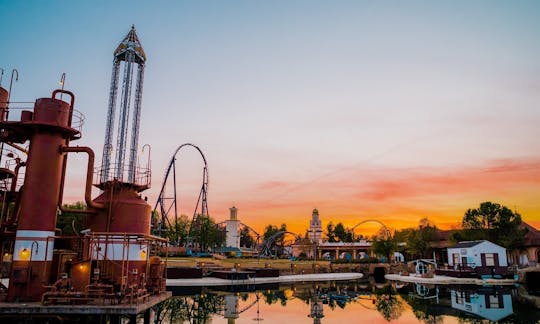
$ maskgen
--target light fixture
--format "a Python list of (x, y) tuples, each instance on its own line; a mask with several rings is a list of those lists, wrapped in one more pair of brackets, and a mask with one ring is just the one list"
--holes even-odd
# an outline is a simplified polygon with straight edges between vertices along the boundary
[(19, 254), (20, 258), (20, 259), (25, 261), (30, 259), (30, 252), (27, 248), (23, 248), (20, 252)]

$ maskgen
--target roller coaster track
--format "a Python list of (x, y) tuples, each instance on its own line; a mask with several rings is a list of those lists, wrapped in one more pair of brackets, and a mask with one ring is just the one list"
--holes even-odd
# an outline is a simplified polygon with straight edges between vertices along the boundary
[[(190, 143), (186, 143), (181, 145), (177, 148), (172, 156), (165, 174), (160, 193), (154, 208), (153, 213), (155, 214), (159, 208), (161, 218), (158, 225), (154, 230), (155, 234), (163, 236), (164, 233), (167, 227), (173, 227), (176, 231), (176, 226), (172, 226), (170, 219), (171, 216), (174, 216), (174, 224), (177, 224), (178, 220), (178, 207), (176, 183), (176, 157), (180, 150), (185, 147), (194, 147), (200, 154), (204, 163), (202, 179), (202, 185), (195, 208), (187, 239), (188, 243), (191, 241), (191, 235), (195, 227), (199, 226), (198, 215), (208, 216), (207, 196), (209, 179), (208, 172), (208, 166), (207, 161), (201, 149), (195, 145)], [(166, 186), (170, 176), (172, 176), (173, 186), (173, 191), (172, 196), (166, 193)], [(200, 214), (198, 212), (200, 206)]]
[(292, 232), (286, 231), (279, 231), (274, 234), (264, 241), (261, 246), (259, 250), (259, 255), (266, 256), (271, 256), (272, 254), (272, 248), (275, 244), (278, 237), (283, 236), (286, 234), (290, 234), (294, 236), (295, 237), (297, 242), (301, 240), (301, 237), (297, 234)]
[(391, 233), (390, 234), (390, 229), (382, 222), (378, 220), (374, 219), (367, 219), (369, 220), (364, 220), (358, 223), (351, 228), (351, 231), (354, 231), (359, 226), (366, 223), (372, 222), (381, 225), (381, 234), (385, 237), (389, 237)]

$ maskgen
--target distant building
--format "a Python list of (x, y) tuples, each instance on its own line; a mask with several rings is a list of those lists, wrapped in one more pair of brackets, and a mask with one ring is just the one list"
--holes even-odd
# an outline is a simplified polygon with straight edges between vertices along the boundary
[(310, 226), (308, 230), (308, 237), (312, 243), (321, 244), (322, 242), (322, 226), (321, 221), (319, 217), (319, 213), (317, 209), (313, 209), (312, 216), (310, 223)]
[(511, 263), (516, 264), (520, 266), (536, 266), (540, 259), (540, 233), (537, 229), (526, 223), (523, 221), (519, 228), (524, 228), (528, 230), (524, 237), (524, 242), (522, 246), (515, 250), (511, 251), (509, 256), (512, 258)]
[(486, 240), (480, 240), (478, 241), (468, 241), (460, 242), (454, 246), (448, 248), (448, 267), (457, 270), (469, 270), (473, 271), (479, 275), (506, 275), (508, 266), (507, 256), (505, 248)]
[(226, 220), (226, 247), (231, 248), (240, 248), (240, 222), (237, 217), (237, 213), (238, 209), (234, 206), (230, 208), (230, 219)]

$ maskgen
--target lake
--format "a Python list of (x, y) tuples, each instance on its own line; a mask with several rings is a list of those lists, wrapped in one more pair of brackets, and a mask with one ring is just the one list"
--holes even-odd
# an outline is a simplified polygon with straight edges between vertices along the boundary
[(402, 283), (396, 282), (378, 283), (365, 281), (302, 283), (282, 285), (235, 287), (178, 289), (173, 292), (175, 296), (157, 307), (154, 319), (156, 323), (252, 323), (262, 321), (269, 323), (436, 323), (540, 323), (540, 312), (533, 307), (517, 302), (517, 286), (440, 286)]

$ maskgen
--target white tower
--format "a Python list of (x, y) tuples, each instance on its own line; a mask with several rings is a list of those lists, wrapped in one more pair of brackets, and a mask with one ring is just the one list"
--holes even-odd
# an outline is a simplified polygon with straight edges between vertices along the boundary
[(308, 237), (312, 243), (322, 244), (322, 227), (321, 222), (319, 217), (319, 213), (317, 209), (313, 209), (312, 218), (310, 222), (310, 226), (308, 232)]
[(237, 208), (233, 206), (230, 210), (230, 219), (226, 221), (226, 247), (240, 248), (240, 222), (237, 218)]

